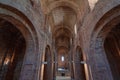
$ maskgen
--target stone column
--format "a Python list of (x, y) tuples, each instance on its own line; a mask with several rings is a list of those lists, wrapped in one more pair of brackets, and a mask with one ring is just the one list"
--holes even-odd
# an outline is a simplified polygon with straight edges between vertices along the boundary
[(29, 39), (25, 42), (27, 42), (27, 46), (26, 51), (24, 58), (24, 60), (21, 72), (20, 79), (21, 80), (34, 80), (34, 78), (35, 74), (34, 76), (35, 70), (35, 63), (34, 65), (35, 59), (35, 55), (36, 53), (34, 51), (34, 44), (32, 39)]
[[(102, 38), (97, 38), (95, 45), (95, 49), (94, 47), (92, 47), (91, 52), (89, 55), (90, 59), (90, 62), (92, 74), (93, 80), (113, 80), (113, 79), (109, 65), (107, 59), (106, 55), (104, 50), (103, 43), (104, 42)], [(94, 49), (94, 53), (93, 51), (93, 48)]]

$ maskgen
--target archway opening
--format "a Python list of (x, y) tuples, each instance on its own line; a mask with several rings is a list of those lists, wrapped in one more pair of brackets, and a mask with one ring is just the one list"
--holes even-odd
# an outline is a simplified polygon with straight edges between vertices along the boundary
[(111, 30), (107, 36), (104, 43), (104, 47), (106, 54), (110, 67), (114, 80), (119, 80), (120, 78), (120, 24), (119, 24)]
[(53, 76), (52, 78), (53, 74), (52, 65), (52, 56), (50, 51), (50, 47), (48, 45), (45, 50), (44, 60), (43, 65), (44, 63), (44, 69), (43, 76), (43, 80), (52, 80)]
[[(91, 63), (92, 65), (91, 64), (89, 70), (90, 76), (91, 74), (90, 78), (95, 79), (104, 80), (102, 79), (109, 80), (113, 80), (113, 75), (111, 74), (113, 74), (111, 70), (111, 67), (109, 65), (113, 63), (111, 61), (110, 63), (108, 56), (110, 56), (111, 51), (110, 48), (111, 48), (112, 50), (112, 46), (111, 47), (107, 48), (108, 45), (112, 45), (114, 46), (115, 48), (114, 44), (115, 45), (112, 40), (115, 38), (110, 38), (110, 35), (114, 35), (113, 34), (113, 33), (111, 34), (111, 31), (112, 33), (114, 28), (115, 30), (116, 25), (119, 24), (120, 20), (120, 17), (119, 12), (120, 6), (118, 5), (115, 6), (117, 7), (114, 6), (109, 9), (111, 10), (106, 11), (103, 16), (101, 16), (99, 20), (96, 25), (95, 25), (93, 30), (91, 34), (90, 49), (89, 47), (90, 51), (89, 59), (91, 59), (90, 65)], [(113, 32), (115, 33), (116, 33), (117, 29), (116, 31)], [(113, 61), (112, 58), (111, 60)], [(118, 38), (117, 40), (119, 40)], [(117, 64), (119, 64), (118, 62)], [(117, 33), (118, 35), (118, 32)]]
[(86, 80), (85, 75), (85, 71), (84, 66), (85, 62), (83, 58), (83, 54), (81, 48), (79, 47), (77, 47), (76, 52), (74, 55), (74, 59), (73, 57), (74, 61), (74, 76), (75, 80)]
[(0, 19), (0, 80), (19, 80), (20, 75), (23, 62), (25, 52), (26, 48), (26, 43), (24, 38), (22, 34), (14, 25), (7, 21), (1, 18)]
[(60, 29), (56, 32), (55, 39), (55, 47), (56, 55), (55, 53), (56, 60), (54, 61), (58, 62), (56, 64), (56, 68), (55, 73), (56, 73), (55, 75), (56, 79), (60, 80), (59, 79), (65, 80), (63, 79), (71, 79), (71, 74), (70, 69), (71, 71), (70, 66), (71, 68), (70, 63), (71, 65), (70, 60), (70, 55), (71, 57), (70, 50), (70, 44), (71, 32), (66, 28), (62, 28)]
[(64, 76), (62, 77), (66, 76), (70, 76), (69, 69), (70, 71), (69, 62), (69, 54), (67, 49), (63, 47), (60, 47), (57, 52), (57, 63), (58, 61), (57, 68), (57, 76)]

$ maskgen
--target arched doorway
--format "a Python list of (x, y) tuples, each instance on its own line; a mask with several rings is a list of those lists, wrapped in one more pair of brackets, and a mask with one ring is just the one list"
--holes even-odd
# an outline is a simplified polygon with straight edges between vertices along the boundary
[(84, 66), (85, 62), (83, 58), (83, 54), (81, 48), (79, 47), (76, 48), (76, 53), (72, 55), (74, 55), (74, 59), (73, 57), (74, 61), (74, 76), (75, 80), (86, 80), (85, 75), (85, 71)]
[(104, 47), (106, 54), (110, 67), (114, 80), (119, 80), (120, 78), (120, 24), (119, 24), (115, 26), (116, 27), (112, 29), (107, 36), (104, 43)]
[(71, 66), (71, 61), (70, 63), (71, 59), (71, 52), (70, 47), (71, 49), (70, 44), (71, 32), (66, 28), (60, 28), (56, 31), (55, 38), (55, 48), (56, 54), (55, 52), (56, 61), (55, 59), (56, 63), (56, 64), (55, 68), (56, 66), (55, 74), (56, 72), (55, 76), (57, 80), (62, 79), (63, 80), (67, 80), (71, 79), (71, 68), (70, 70)]
[[(91, 58), (93, 58), (90, 60), (94, 60), (92, 62), (93, 67), (92, 65), (93, 72), (92, 70), (93, 74), (93, 79), (104, 80), (119, 80), (118, 74), (119, 76), (119, 70), (118, 66), (119, 62), (119, 58), (120, 58), (118, 53), (119, 51), (119, 26), (118, 28), (120, 21), (120, 16), (119, 12), (120, 14), (119, 8), (120, 10), (120, 6), (118, 6), (114, 8), (109, 11), (100, 19), (95, 28), (92, 35), (93, 38), (92, 39), (91, 46), (92, 44), (91, 48), (92, 53), (90, 54), (92, 54)], [(93, 47), (95, 49), (93, 50), (92, 49)], [(94, 52), (92, 51), (95, 51), (95, 55)]]
[[(112, 23), (108, 23), (109, 26), (105, 25), (107, 26), (103, 28), (101, 32), (100, 31), (98, 38), (97, 36), (96, 45), (96, 49), (95, 47), (96, 51), (95, 50), (96, 54), (96, 61), (97, 69), (101, 69), (104, 73), (106, 75), (101, 75), (104, 77), (102, 78), (108, 79), (109, 77), (110, 74), (111, 76), (111, 78), (109, 79), (114, 80), (118, 80), (120, 79), (119, 75), (120, 77), (120, 64), (119, 66), (120, 56), (119, 52), (120, 50), (120, 46), (119, 41), (120, 43), (119, 39), (120, 33), (119, 34), (120, 30), (119, 24), (117, 25), (112, 25)], [(107, 75), (106, 77), (104, 76)], [(113, 22), (112, 20), (111, 22)]]
[(25, 50), (24, 60), (22, 66), (21, 72), (20, 75), (19, 80), (28, 80), (39, 79), (40, 75), (39, 77), (39, 73), (40, 67), (38, 67), (42, 64), (38, 64), (36, 63), (41, 61), (40, 60), (39, 58), (41, 57), (39, 53), (40, 53), (40, 49), (38, 48), (40, 48), (38, 40), (39, 37), (39, 40), (41, 36), (38, 36), (38, 35), (35, 25), (32, 20), (31, 20), (29, 16), (31, 15), (26, 16), (26, 14), (24, 12), (23, 13), (21, 9), (14, 6), (8, 5), (9, 4), (0, 3), (0, 18), (4, 19), (4, 20), (8, 21), (14, 25), (19, 31), (17, 31), (22, 33), (22, 36), (24, 36), (26, 49)]
[(26, 43), (24, 38), (22, 34), (14, 25), (7, 21), (1, 18), (0, 19), (0, 80), (19, 80), (22, 66), (25, 52), (26, 48)]
[(44, 66), (43, 73), (43, 80), (52, 80), (53, 79), (53, 75), (52, 64), (52, 55), (50, 49), (50, 47), (48, 45), (45, 50), (44, 58), (43, 62), (42, 62)]

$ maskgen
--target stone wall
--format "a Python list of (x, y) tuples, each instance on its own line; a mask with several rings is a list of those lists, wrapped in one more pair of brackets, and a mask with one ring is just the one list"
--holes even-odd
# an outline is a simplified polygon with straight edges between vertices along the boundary
[(40, 76), (37, 75), (40, 74), (41, 58), (43, 52), (44, 54), (45, 47), (47, 44), (51, 45), (51, 41), (48, 40), (52, 38), (50, 36), (46, 36), (50, 33), (45, 34), (44, 35), (45, 31), (44, 29), (46, 25), (45, 26), (44, 16), (41, 9), (40, 2), (39, 0), (21, 0), (23, 1), (15, 0), (0, 0), (0, 17), (10, 22), (20, 30), (24, 37), (26, 41), (27, 46), (26, 51), (26, 55), (25, 53), (24, 60), (21, 75), (20, 79), (23, 80), (33, 80), (39, 79)]
[[(102, 53), (100, 51), (99, 42), (96, 42), (96, 38), (98, 35), (98, 34), (104, 26), (103, 27), (104, 22), (106, 24), (105, 22), (109, 22), (111, 19), (115, 18), (115, 16), (111, 15), (110, 14), (114, 13), (112, 14), (116, 15), (118, 11), (120, 10), (118, 9), (116, 10), (117, 12), (114, 12), (112, 9), (114, 8), (114, 11), (116, 7), (117, 9), (116, 5), (117, 7), (120, 3), (120, 1), (118, 0), (97, 0), (97, 1), (94, 6), (93, 9), (89, 8), (90, 10), (86, 16), (84, 17), (82, 25), (78, 33), (79, 33), (79, 39), (81, 39), (81, 42), (77, 41), (80, 43), (81, 43), (82, 49), (84, 54), (86, 54), (86, 57), (88, 65), (89, 72), (88, 76), (89, 74), (89, 79), (92, 80), (109, 80), (113, 78), (107, 79), (107, 75), (108, 76), (107, 74), (109, 74), (110, 77), (112, 75), (108, 73), (110, 73), (111, 72), (105, 73), (105, 75), (102, 76), (102, 75), (104, 72), (108, 72), (103, 69), (97, 68), (97, 65), (100, 65), (99, 62), (96, 61), (102, 58), (98, 58), (101, 56), (96, 54), (98, 52)], [(98, 43), (96, 44), (98, 48), (95, 48), (95, 43)], [(103, 62), (107, 60), (103, 60), (102, 63), (105, 63)], [(97, 69), (101, 71), (97, 72), (96, 71), (98, 70)], [(106, 12), (107, 14), (105, 18), (105, 16)], [(96, 76), (96, 73), (98, 73), (98, 75)], [(90, 7), (90, 4), (88, 1), (89, 5)], [(100, 78), (94, 78), (97, 77), (98, 77)], [(104, 55), (103, 55), (104, 57), (106, 56)], [(97, 60), (95, 60), (96, 57)], [(110, 11), (111, 9), (111, 12), (108, 11)], [(109, 18), (112, 17), (113, 17), (113, 18)], [(101, 20), (102, 22), (99, 21)], [(102, 77), (100, 77), (101, 75)], [(99, 25), (101, 26), (98, 26)], [(93, 57), (94, 55), (94, 58)]]
[[(41, 69), (42, 63), (41, 63), (43, 55), (44, 52), (45, 54), (45, 49), (46, 45), (49, 45), (52, 53), (55, 50), (50, 46), (54, 46), (54, 40), (52, 40), (52, 33), (51, 33), (49, 28), (49, 24), (47, 21), (46, 14), (44, 14), (44, 8), (42, 8), (40, 0), (0, 0), (0, 18), (2, 18), (8, 21), (14, 25), (14, 26), (20, 30), (24, 37), (26, 42), (26, 50), (24, 58), (22, 70), (20, 80), (39, 80), (41, 77)], [(111, 20), (119, 15), (119, 8), (115, 7), (118, 6), (120, 4), (120, 0), (92, 0), (91, 2), (86, 0), (82, 1), (79, 1), (84, 4), (79, 5), (80, 9), (79, 7), (80, 11), (76, 14), (78, 14), (78, 20), (76, 24), (77, 26), (77, 35), (73, 37), (72, 38), (71, 53), (75, 53), (76, 51), (76, 47), (79, 46), (80, 46), (83, 52), (83, 57), (87, 64), (87, 70), (88, 72), (86, 74), (87, 80), (97, 80), (108, 79), (102, 75), (101, 75), (104, 71), (106, 75), (108, 72), (101, 67), (102, 68), (98, 68), (100, 62), (95, 61), (98, 60), (99, 60), (99, 56), (103, 55), (101, 54), (94, 54), (99, 51), (101, 51), (97, 48), (101, 48), (98, 46), (102, 46), (98, 43), (101, 41), (97, 42), (96, 43), (96, 39), (98, 39), (98, 34), (104, 26), (107, 23)], [(99, 76), (103, 76), (101, 79), (101, 77), (96, 78), (95, 76), (96, 70), (98, 74), (96, 75)], [(65, 1), (57, 1), (63, 5), (63, 2)], [(53, 7), (54, 9), (57, 3), (55, 3), (54, 2)], [(114, 8), (116, 11), (111, 10)], [(74, 5), (72, 4), (67, 7)], [(68, 1), (66, 0), (66, 2), (70, 2)], [(113, 14), (110, 13), (114, 12), (113, 13)], [(105, 60), (101, 61), (104, 62), (104, 61)], [(74, 9), (75, 5), (73, 8)]]

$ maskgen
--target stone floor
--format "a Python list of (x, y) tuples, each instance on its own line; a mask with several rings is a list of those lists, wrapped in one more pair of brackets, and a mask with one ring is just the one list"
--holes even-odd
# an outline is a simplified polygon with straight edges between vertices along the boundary
[(58, 76), (57, 75), (56, 80), (70, 80), (72, 79), (68, 76)]

